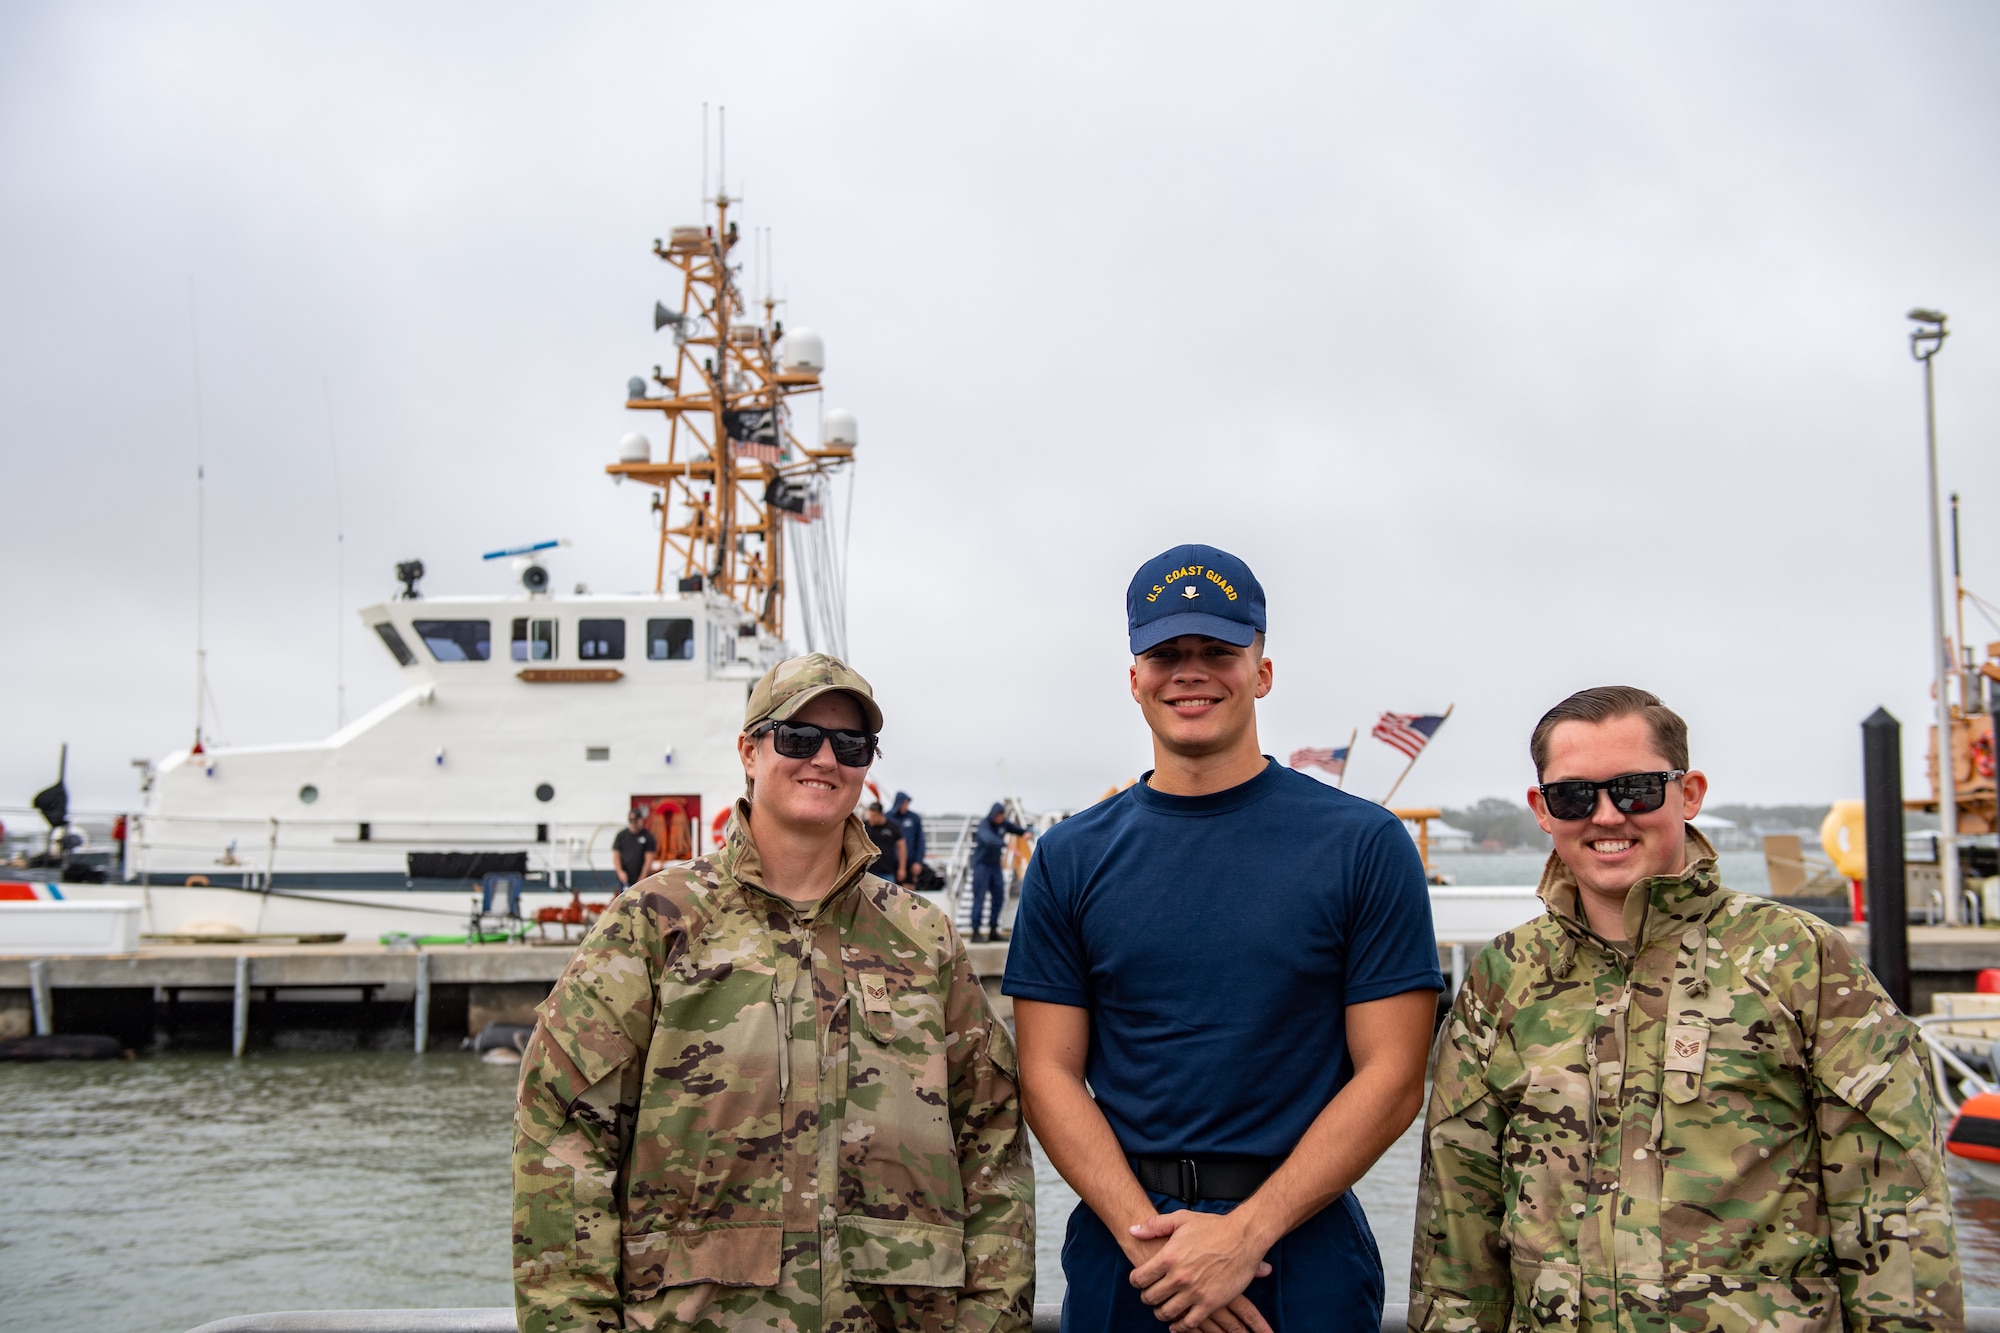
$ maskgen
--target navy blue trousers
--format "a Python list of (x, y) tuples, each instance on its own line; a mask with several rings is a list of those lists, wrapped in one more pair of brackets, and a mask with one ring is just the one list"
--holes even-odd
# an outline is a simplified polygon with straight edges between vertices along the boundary
[[(1384, 1276), (1380, 1256), (1363, 1209), (1350, 1190), (1285, 1237), (1265, 1257), (1274, 1270), (1269, 1277), (1253, 1280), (1246, 1293), (1276, 1333), (1307, 1333), (1318, 1330), (1379, 1330), (1384, 1296)], [(1160, 1333), (1164, 1326), (1129, 1281), (1133, 1268), (1106, 1227), (1086, 1205), (1079, 1203), (1070, 1218), (1062, 1251), (1062, 1266), (1068, 1285), (1062, 1308), (1062, 1333)], [(1196, 1203), (1196, 1211), (1224, 1214), (1234, 1210), (1235, 1202), (1203, 1201)], [(1185, 1208), (1179, 1200), (1152, 1193), (1154, 1208), (1163, 1213)]]
[(990, 893), (992, 906), (988, 926), (997, 928), (1004, 902), (1006, 885), (1002, 866), (975, 862), (973, 866), (973, 903), (971, 923), (975, 931), (981, 928), (983, 905)]

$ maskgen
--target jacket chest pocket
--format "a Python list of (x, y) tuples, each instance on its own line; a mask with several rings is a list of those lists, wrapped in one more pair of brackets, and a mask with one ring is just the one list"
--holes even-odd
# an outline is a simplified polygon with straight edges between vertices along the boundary
[(952, 1132), (943, 1001), (933, 990), (907, 975), (866, 970), (849, 973), (850, 1033), (843, 1104), (838, 1213), (902, 1219), (952, 1227), (962, 1226), (962, 1190)]
[(857, 975), (850, 996), (855, 1030), (875, 1046), (907, 1058), (921, 1059), (933, 1053), (942, 1054), (945, 1044), (943, 1007), (939, 997), (926, 987), (911, 984), (910, 980), (879, 972), (864, 972)]
[(1668, 1100), (1677, 1104), (1688, 1104), (1700, 1093), (1706, 1063), (1710, 1032), (1705, 1022), (1683, 1022), (1672, 1025), (1666, 1033), (1662, 1080), (1663, 1093)]

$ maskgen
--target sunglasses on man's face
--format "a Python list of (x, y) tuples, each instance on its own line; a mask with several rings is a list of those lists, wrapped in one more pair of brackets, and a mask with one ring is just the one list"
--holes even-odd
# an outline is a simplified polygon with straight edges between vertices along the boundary
[(817, 755), (823, 742), (830, 741), (836, 762), (844, 767), (863, 768), (870, 766), (877, 751), (878, 737), (866, 732), (826, 728), (812, 724), (784, 721), (770, 721), (762, 724), (751, 732), (753, 739), (771, 733), (776, 751), (781, 756), (797, 760), (810, 759)]
[(1665, 802), (1667, 783), (1685, 776), (1686, 770), (1624, 774), (1605, 781), (1568, 780), (1538, 785), (1548, 816), (1562, 820), (1579, 820), (1591, 817), (1596, 807), (1597, 791), (1606, 791), (1615, 810), (1628, 814), (1644, 814), (1659, 810)]

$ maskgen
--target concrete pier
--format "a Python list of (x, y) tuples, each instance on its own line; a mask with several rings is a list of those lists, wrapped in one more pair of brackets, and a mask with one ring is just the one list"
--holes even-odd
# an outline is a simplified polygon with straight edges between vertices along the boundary
[(441, 1037), (450, 1046), (489, 1022), (533, 1022), (532, 1010), (563, 971), (574, 945), (458, 945), (399, 950), (359, 943), (308, 945), (215, 943), (145, 946), (134, 954), (111, 957), (0, 958), (0, 1040), (34, 1031), (108, 1033), (141, 1050), (153, 1044), (156, 1033), (187, 1037), (192, 1044), (222, 1044), (240, 1055), (277, 1033), (295, 1030), (404, 1031), (419, 1049)]
[[(238, 1056), (279, 1040), (287, 1032), (339, 1030), (368, 1033), (373, 1044), (447, 1050), (492, 1022), (533, 1023), (533, 1010), (564, 971), (575, 943), (450, 945), (398, 950), (371, 943), (311, 944), (224, 943), (153, 945), (115, 957), (0, 958), (0, 1039), (39, 1033), (100, 1033), (118, 1036), (134, 1049), (145, 1050), (163, 1037), (171, 1044), (225, 1046)], [(1979, 970), (2000, 967), (2000, 930), (1913, 926), (1908, 933), (1913, 1012), (1928, 1011), (1935, 993), (1974, 991)], [(1001, 943), (967, 945), (970, 959), (1002, 1018), (1011, 1019), (1012, 1002), (999, 991), (1009, 945)], [(1455, 991), (1478, 946), (1440, 944), (1439, 966)], [(1866, 927), (1845, 929), (1860, 956), (1867, 957)]]

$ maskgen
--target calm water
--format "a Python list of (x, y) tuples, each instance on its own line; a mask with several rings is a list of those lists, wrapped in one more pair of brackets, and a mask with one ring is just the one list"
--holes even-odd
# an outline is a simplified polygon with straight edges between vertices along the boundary
[[(302, 1308), (491, 1306), (508, 1304), (509, 1128), (515, 1071), (460, 1055), (259, 1053), (238, 1064), (218, 1055), (167, 1054), (131, 1063), (0, 1065), (0, 1305), (8, 1328), (113, 1328), (138, 1333), (176, 1333), (231, 1314)], [(1414, 1130), (1399, 1140), (1358, 1189), (1382, 1248), (1392, 1300), (1401, 1299), (1408, 1263), (1417, 1150)], [(1973, 1304), (2000, 1305), (2000, 1196), (1954, 1176), (1961, 1251)], [(1073, 1194), (1043, 1166), (1039, 1171), (1039, 1301), (1060, 1300), (1059, 1248)]]

